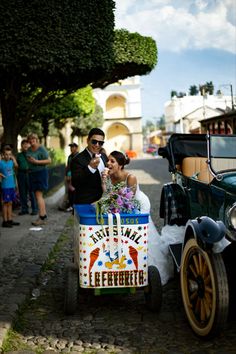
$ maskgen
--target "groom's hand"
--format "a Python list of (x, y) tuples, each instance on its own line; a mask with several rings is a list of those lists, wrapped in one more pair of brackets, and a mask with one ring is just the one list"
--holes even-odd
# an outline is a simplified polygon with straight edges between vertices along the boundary
[(90, 162), (89, 165), (91, 167), (95, 169), (97, 169), (98, 166), (100, 162), (100, 157), (93, 157)]

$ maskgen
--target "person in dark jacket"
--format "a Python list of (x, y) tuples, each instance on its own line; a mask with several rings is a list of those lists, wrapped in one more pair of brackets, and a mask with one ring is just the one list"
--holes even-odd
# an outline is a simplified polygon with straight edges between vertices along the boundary
[(90, 204), (97, 201), (101, 198), (103, 192), (101, 184), (101, 174), (106, 166), (107, 161), (108, 159), (105, 153), (101, 151), (104, 143), (105, 135), (101, 129), (97, 128), (92, 128), (89, 133), (87, 140), (87, 147), (80, 153), (74, 158), (70, 161), (71, 179), (72, 185), (75, 189), (74, 198), (74, 204)]
[(70, 164), (71, 160), (77, 156), (79, 152), (78, 151), (78, 145), (74, 142), (69, 144), (71, 152), (67, 159), (67, 162), (65, 170), (65, 194), (62, 203), (58, 208), (60, 211), (64, 211), (69, 212), (73, 211), (74, 198), (75, 188), (72, 186), (71, 181), (71, 175)]

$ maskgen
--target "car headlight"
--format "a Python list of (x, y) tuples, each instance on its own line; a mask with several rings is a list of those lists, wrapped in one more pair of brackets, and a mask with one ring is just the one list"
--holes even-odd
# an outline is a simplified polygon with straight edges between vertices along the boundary
[(227, 212), (227, 215), (229, 226), (235, 230), (236, 230), (236, 203), (234, 203), (229, 209)]

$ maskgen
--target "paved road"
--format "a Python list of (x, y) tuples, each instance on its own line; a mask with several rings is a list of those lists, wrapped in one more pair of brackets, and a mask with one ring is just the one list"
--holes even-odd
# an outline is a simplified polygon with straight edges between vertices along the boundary
[[(236, 322), (228, 323), (227, 329), (219, 336), (210, 340), (203, 340), (196, 337), (188, 326), (184, 314), (180, 296), (178, 277), (168, 283), (164, 288), (163, 304), (159, 314), (150, 313), (144, 305), (144, 296), (142, 291), (137, 291), (136, 294), (124, 295), (95, 296), (91, 290), (80, 290), (77, 313), (73, 316), (65, 316), (63, 310), (64, 289), (65, 285), (64, 278), (66, 264), (71, 260), (73, 245), (73, 220), (71, 216), (65, 224), (67, 218), (64, 213), (58, 212), (56, 208), (51, 208), (51, 216), (54, 218), (49, 230), (37, 237), (38, 241), (33, 241), (32, 237), (28, 237), (29, 249), (25, 254), (26, 242), (19, 246), (17, 259), (13, 257), (4, 263), (7, 270), (19, 268), (19, 264), (25, 264), (25, 257), (32, 257), (39, 245), (41, 237), (46, 244), (47, 237), (51, 237), (54, 229), (60, 232), (61, 237), (58, 242), (56, 251), (51, 255), (47, 264), (38, 276), (36, 281), (30, 289), (34, 289), (30, 297), (26, 297), (27, 301), (15, 323), (15, 336), (11, 337), (11, 353), (21, 353), (20, 348), (29, 349), (23, 353), (36, 353), (36, 349), (41, 353), (77, 353), (81, 352), (89, 354), (116, 353), (128, 354), (134, 353), (147, 354), (151, 353), (166, 354), (186, 354), (191, 353), (200, 354), (219, 354), (236, 353)], [(161, 159), (134, 160), (130, 166), (138, 176), (141, 187), (150, 197), (152, 204), (152, 216), (159, 229), (163, 226), (158, 219), (158, 212), (160, 193), (163, 182), (170, 178), (167, 172), (166, 161)], [(17, 271), (13, 271), (14, 277), (9, 287), (5, 286), (5, 293), (13, 291), (9, 307), (17, 306), (18, 292), (11, 285), (17, 283)], [(3, 278), (1, 274), (2, 285), (7, 280), (7, 273)], [(29, 288), (28, 283), (24, 286)], [(10, 349), (3, 352), (10, 352)], [(60, 225), (64, 225), (63, 230)], [(11, 262), (15, 262), (12, 267)]]

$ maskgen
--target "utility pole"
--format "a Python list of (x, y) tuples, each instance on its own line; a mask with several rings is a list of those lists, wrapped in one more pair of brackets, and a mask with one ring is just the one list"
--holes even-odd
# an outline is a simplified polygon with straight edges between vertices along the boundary
[(232, 112), (234, 109), (234, 101), (233, 92), (233, 88), (232, 84), (223, 84), (219, 86), (222, 87), (230, 87), (231, 100)]

